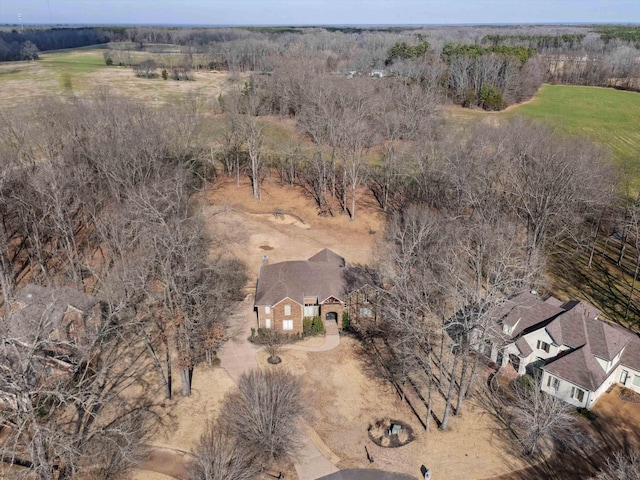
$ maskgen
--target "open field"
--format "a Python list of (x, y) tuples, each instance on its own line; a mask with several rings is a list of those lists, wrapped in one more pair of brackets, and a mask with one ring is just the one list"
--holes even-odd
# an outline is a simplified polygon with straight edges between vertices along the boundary
[(640, 93), (612, 89), (608, 88), (544, 84), (533, 99), (520, 105), (513, 106), (502, 112), (485, 112), (481, 110), (471, 110), (460, 107), (450, 107), (449, 112), (450, 119), (457, 120), (499, 122), (517, 115), (522, 115), (550, 125), (562, 133), (581, 136), (608, 146), (611, 150), (623, 172), (622, 192), (628, 188), (632, 196), (640, 190), (640, 123)]
[[(217, 102), (218, 95), (232, 84), (226, 73), (213, 73), (208, 70), (194, 71), (195, 81), (162, 80), (161, 76), (151, 79), (135, 77), (132, 67), (106, 66), (103, 54), (108, 44), (75, 49), (47, 52), (40, 54), (41, 60), (4, 63), (0, 64), (0, 103), (4, 106), (15, 106), (31, 99), (49, 95), (86, 95), (105, 89), (111, 92), (153, 105), (180, 100), (187, 96), (197, 100), (199, 106), (204, 108), (211, 107)], [(173, 58), (178, 54), (168, 52), (166, 48), (154, 49), (152, 44), (149, 51), (126, 51), (126, 55), (130, 56), (134, 63), (162, 55), (165, 60)]]
[(563, 132), (580, 135), (609, 146), (624, 172), (624, 176), (630, 180), (630, 189), (636, 192), (640, 187), (640, 93), (605, 88), (558, 85), (543, 85), (534, 101), (510, 110), (506, 115), (521, 114), (551, 124)]

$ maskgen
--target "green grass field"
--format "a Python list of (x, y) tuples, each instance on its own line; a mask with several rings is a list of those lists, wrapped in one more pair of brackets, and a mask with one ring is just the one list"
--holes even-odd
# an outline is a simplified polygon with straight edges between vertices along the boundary
[(502, 114), (506, 116), (520, 114), (555, 126), (562, 132), (574, 135), (579, 135), (604, 144), (610, 147), (624, 173), (624, 178), (629, 180), (630, 193), (640, 192), (640, 93), (605, 88), (555, 85), (543, 85), (533, 102), (522, 105)]
[(90, 73), (101, 69), (106, 68), (105, 62), (102, 54), (102, 50), (95, 49), (89, 50), (62, 51), (53, 53), (43, 53), (39, 62), (42, 66), (49, 67), (52, 71), (57, 73), (64, 72), (75, 74)]

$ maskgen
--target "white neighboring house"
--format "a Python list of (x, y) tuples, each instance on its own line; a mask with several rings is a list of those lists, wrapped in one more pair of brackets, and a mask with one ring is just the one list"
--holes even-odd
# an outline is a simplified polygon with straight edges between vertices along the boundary
[[(502, 366), (510, 364), (521, 376), (528, 371), (535, 371), (539, 374), (541, 389), (578, 407), (590, 408), (600, 395), (616, 382), (640, 394), (640, 336), (629, 330), (599, 319), (600, 311), (585, 302), (577, 301), (563, 302), (553, 297), (543, 300), (533, 293), (526, 293), (513, 298), (504, 305), (495, 319), (493, 336), (495, 341), (485, 347), (492, 360)], [(500, 352), (498, 344), (505, 345)]]

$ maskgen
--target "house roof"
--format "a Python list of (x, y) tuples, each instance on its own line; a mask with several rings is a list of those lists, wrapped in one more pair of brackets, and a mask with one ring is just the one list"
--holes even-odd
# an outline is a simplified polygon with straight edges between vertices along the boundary
[(588, 303), (576, 300), (563, 303), (555, 298), (544, 300), (532, 294), (526, 293), (513, 298), (498, 320), (509, 326), (516, 326), (510, 336), (523, 357), (527, 357), (533, 351), (524, 338), (527, 333), (545, 328), (555, 344), (567, 347), (558, 356), (547, 361), (543, 368), (547, 372), (590, 390), (596, 390), (613, 370), (614, 364), (606, 372), (595, 357), (611, 362), (622, 352), (621, 363), (640, 371), (640, 338), (631, 331), (599, 319), (600, 311)]
[(526, 357), (530, 355), (533, 351), (527, 342), (523, 337), (520, 337), (515, 343), (520, 352), (523, 357)]
[(83, 313), (87, 313), (100, 301), (96, 298), (69, 287), (45, 287), (29, 284), (17, 291), (7, 325), (8, 334), (14, 337), (31, 340), (36, 333), (47, 335), (55, 329), (60, 329), (66, 314), (71, 307)]
[(640, 372), (640, 336), (636, 335), (625, 349), (621, 358), (621, 364), (638, 372)]
[(589, 390), (594, 391), (599, 387), (606, 378), (610, 372), (605, 372), (596, 360), (590, 349), (588, 343), (573, 350), (570, 350), (544, 365), (543, 369), (550, 373)]
[(561, 307), (543, 301), (536, 295), (525, 292), (506, 302), (501, 308), (503, 308), (502, 316), (496, 317), (505, 324), (511, 327), (515, 327), (511, 334), (512, 339), (524, 331), (546, 320), (548, 320), (564, 311)]
[(254, 305), (274, 305), (287, 297), (299, 303), (304, 305), (304, 297), (318, 297), (319, 303), (330, 297), (334, 297), (339, 300), (344, 300), (345, 290), (344, 269), (346, 265), (345, 260), (333, 251), (325, 248), (305, 261), (287, 261), (261, 267), (258, 280)]

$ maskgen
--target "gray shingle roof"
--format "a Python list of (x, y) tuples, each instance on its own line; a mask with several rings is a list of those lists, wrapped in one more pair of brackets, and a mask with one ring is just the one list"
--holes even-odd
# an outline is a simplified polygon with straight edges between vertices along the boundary
[(599, 319), (600, 311), (586, 302), (574, 301), (562, 303), (558, 300), (544, 301), (532, 294), (526, 293), (513, 298), (503, 313), (502, 322), (515, 328), (511, 336), (523, 357), (528, 356), (532, 350), (521, 335), (544, 327), (557, 345), (563, 345), (569, 348), (544, 365), (543, 370), (589, 390), (595, 391), (613, 370), (615, 364), (606, 372), (597, 361), (596, 356), (607, 361), (612, 361), (625, 348), (620, 361), (631, 368), (640, 370), (640, 338), (631, 331)]
[(522, 356), (526, 357), (530, 355), (533, 351), (527, 342), (523, 337), (521, 337), (515, 342), (517, 347), (519, 350)]
[(504, 307), (506, 311), (502, 318), (502, 322), (509, 326), (516, 326), (511, 335), (513, 339), (515, 337), (525, 330), (543, 321), (548, 320), (564, 311), (562, 308), (543, 301), (536, 295), (526, 292), (515, 297), (507, 302)]
[(601, 385), (608, 375), (597, 362), (593, 354), (590, 350), (588, 344), (584, 345), (559, 356), (555, 359), (544, 365), (543, 369), (550, 373), (589, 390), (594, 391)]
[(621, 364), (637, 371), (640, 372), (640, 338), (637, 334), (625, 349), (625, 350), (621, 358)]
[(63, 319), (69, 307), (73, 307), (84, 314), (88, 314), (99, 301), (94, 297), (68, 287), (50, 288), (29, 284), (17, 291), (15, 296), (13, 310), (8, 322), (8, 334), (17, 338), (31, 338), (38, 330), (40, 334), (47, 334), (51, 331), (61, 328)]
[(346, 263), (344, 259), (331, 250), (324, 249), (305, 261), (287, 261), (261, 267), (258, 280), (254, 305), (274, 305), (287, 297), (299, 303), (304, 305), (304, 297), (318, 297), (318, 301), (321, 302), (332, 296), (344, 302), (345, 288), (344, 270)]

